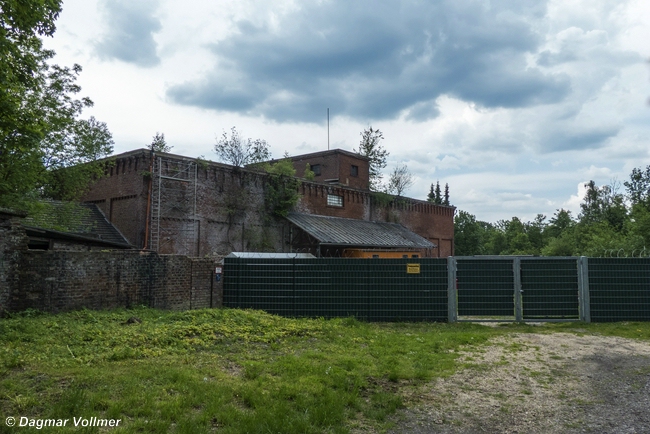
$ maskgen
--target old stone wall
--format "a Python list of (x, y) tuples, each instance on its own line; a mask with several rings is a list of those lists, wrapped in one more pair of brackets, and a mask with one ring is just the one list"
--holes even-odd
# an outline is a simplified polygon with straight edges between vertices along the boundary
[(9, 303), (12, 288), (16, 287), (19, 282), (19, 277), (20, 263), (23, 253), (27, 251), (28, 245), (28, 239), (20, 222), (23, 216), (20, 216), (14, 213), (6, 213), (0, 210), (0, 315), (6, 310)]
[(114, 251), (105, 252), (29, 251), (22, 254), (19, 274), (5, 303), (6, 311), (21, 311), (27, 309), (36, 309), (49, 312), (58, 312), (84, 308), (91, 309), (106, 309), (144, 305), (155, 308), (181, 310), (222, 306), (221, 286), (214, 279), (215, 258), (201, 259), (175, 255), (160, 255), (150, 252)]

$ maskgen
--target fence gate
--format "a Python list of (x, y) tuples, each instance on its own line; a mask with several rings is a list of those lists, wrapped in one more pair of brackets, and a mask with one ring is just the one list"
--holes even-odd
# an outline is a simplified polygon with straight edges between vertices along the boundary
[(571, 257), (544, 258), (540, 257), (456, 257), (449, 260), (450, 279), (449, 304), (449, 320), (465, 321), (576, 321), (580, 319), (580, 274), (578, 264), (579, 258)]

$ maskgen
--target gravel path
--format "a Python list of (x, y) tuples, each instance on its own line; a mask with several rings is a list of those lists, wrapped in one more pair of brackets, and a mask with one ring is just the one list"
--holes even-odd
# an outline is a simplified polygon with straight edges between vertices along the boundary
[(460, 359), (469, 366), (449, 378), (437, 380), (404, 396), (408, 408), (399, 412), (394, 419), (395, 427), (389, 432), (397, 434), (466, 433), (650, 433), (650, 347), (648, 343), (615, 337), (585, 336), (564, 333), (512, 335), (496, 340), (481, 353), (463, 354)]

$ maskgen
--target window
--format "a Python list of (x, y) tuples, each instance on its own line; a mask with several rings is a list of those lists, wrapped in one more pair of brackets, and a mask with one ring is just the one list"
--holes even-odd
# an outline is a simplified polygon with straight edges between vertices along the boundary
[(354, 165), (351, 165), (351, 168), (350, 175), (354, 177), (358, 177), (358, 166)]
[(343, 196), (334, 195), (328, 194), (327, 197), (327, 206), (343, 207)]
[(413, 253), (412, 258), (419, 258), (419, 255), (418, 254), (414, 254)]
[(402, 255), (402, 258), (408, 258), (408, 254), (404, 254), (406, 255)]
[(380, 257), (379, 254), (374, 254), (373, 253), (372, 258), (379, 258)]
[(320, 176), (321, 174), (321, 166), (320, 164), (316, 164), (314, 165), (310, 165), (311, 170), (313, 171), (315, 176)]

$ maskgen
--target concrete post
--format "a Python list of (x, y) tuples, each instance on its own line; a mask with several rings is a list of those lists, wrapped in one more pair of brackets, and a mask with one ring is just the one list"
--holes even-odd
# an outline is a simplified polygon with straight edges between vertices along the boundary
[(584, 322), (591, 322), (590, 313), (590, 302), (588, 268), (588, 258), (582, 255), (577, 261), (578, 283), (578, 288), (579, 310), (580, 320)]
[(451, 256), (447, 258), (448, 294), (448, 322), (453, 323), (457, 322), (457, 307), (458, 303), (457, 296), (457, 289), (456, 285), (457, 281), (457, 263), (455, 258)]
[(514, 290), (515, 317), (515, 322), (523, 322), (523, 306), (522, 297), (523, 291), (521, 281), (521, 258), (517, 257), (513, 259)]

